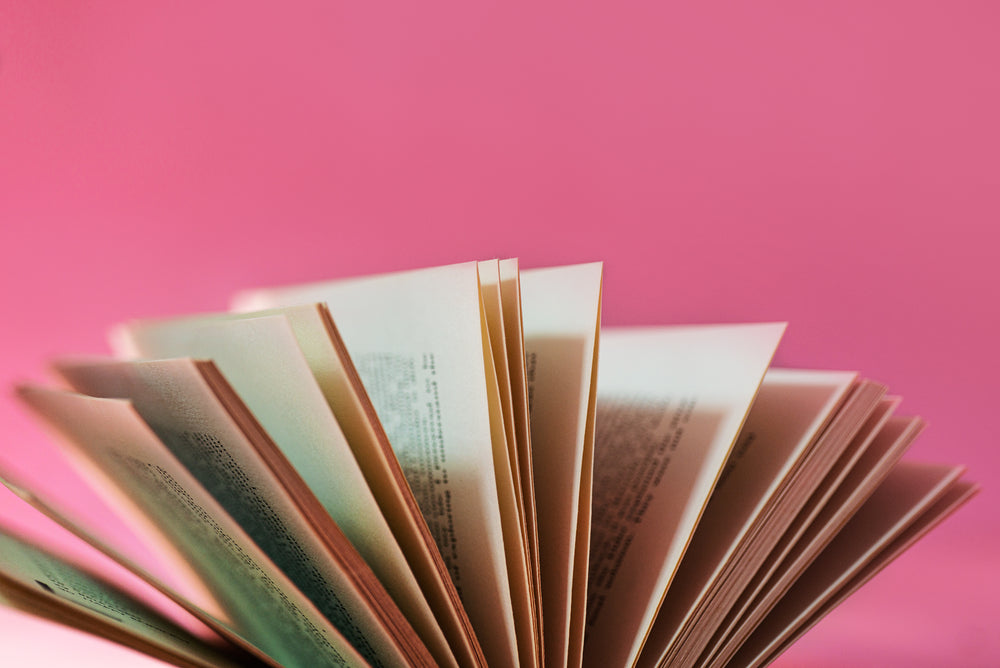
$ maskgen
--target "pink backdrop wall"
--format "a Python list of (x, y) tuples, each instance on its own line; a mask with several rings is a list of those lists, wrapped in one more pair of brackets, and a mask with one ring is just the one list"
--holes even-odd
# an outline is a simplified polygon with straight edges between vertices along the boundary
[[(997, 419), (1000, 325), (1000, 162), (1000, 12), (992, 2), (689, 3), (689, 8), (660, 2), (52, 3), (0, 0), (0, 379), (40, 378), (46, 358), (58, 352), (101, 352), (106, 324), (125, 318), (220, 308), (237, 288), (498, 256), (519, 256), (525, 266), (604, 259), (606, 324), (789, 319), (791, 326), (778, 358), (785, 365), (854, 368), (890, 384), (931, 425), (912, 453), (925, 459), (966, 463), (986, 487), (980, 497), (824, 622), (780, 661), (784, 666), (885, 665), (998, 665), (1000, 610)], [(70, 656), (76, 664), (137, 665), (129, 654), (0, 610), (0, 661), (42, 666)], [(38, 470), (50, 447), (5, 394), (0, 405), (0, 456), (58, 484), (70, 484), (57, 466)], [(5, 492), (0, 513), (31, 529), (39, 525)]]

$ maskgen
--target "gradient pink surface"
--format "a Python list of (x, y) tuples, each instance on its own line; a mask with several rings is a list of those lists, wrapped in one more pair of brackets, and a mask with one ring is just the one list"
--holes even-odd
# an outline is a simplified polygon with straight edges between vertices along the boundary
[[(984, 492), (813, 630), (777, 663), (782, 666), (1000, 666), (1000, 550), (998, 412), (1000, 369), (1000, 124), (1000, 9), (991, 2), (693, 3), (686, 7), (657, 2), (55, 3), (0, 1), (0, 382), (42, 377), (46, 358), (61, 352), (103, 352), (106, 325), (126, 318), (221, 309), (236, 289), (500, 256), (519, 256), (523, 266), (605, 260), (605, 324), (789, 320), (791, 326), (777, 358), (782, 365), (857, 369), (905, 396), (904, 411), (924, 415), (931, 423), (911, 454), (929, 460), (966, 463)], [(0, 665), (144, 665), (130, 652), (0, 609)], [(0, 456), (57, 488), (75, 489), (66, 471), (49, 461), (53, 448), (5, 392), (0, 407)], [(2, 493), (0, 515), (27, 529), (41, 525), (12, 495)]]

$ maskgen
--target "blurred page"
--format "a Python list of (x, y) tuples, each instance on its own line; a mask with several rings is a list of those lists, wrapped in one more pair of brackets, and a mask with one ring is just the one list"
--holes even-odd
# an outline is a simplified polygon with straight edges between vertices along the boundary
[(515, 666), (519, 664), (495, 468), (483, 333), (484, 327), (477, 262), (433, 268), (246, 293), (236, 298), (236, 307), (245, 310), (318, 302), (326, 303), (368, 393), (471, 620), (490, 665)]
[(785, 327), (783, 323), (749, 325), (606, 329), (602, 333), (598, 396), (598, 435), (595, 449), (594, 512), (587, 618), (588, 641), (584, 657), (586, 666), (633, 665), (682, 556), (745, 419)]
[[(236, 392), (294, 467), (316, 497), (379, 578), (443, 665), (453, 664), (453, 657), (402, 551), (317, 380), (299, 342), (308, 312), (239, 318), (214, 316), (180, 318), (173, 320), (129, 323), (121, 328), (119, 336), (127, 337), (132, 351), (146, 357), (202, 357), (212, 359)], [(108, 366), (103, 374), (96, 368), (77, 365), (70, 380), (79, 389), (90, 394), (138, 399), (137, 391), (151, 400), (137, 403), (138, 410), (158, 404), (152, 395), (160, 392), (160, 406), (184, 409), (160, 416), (143, 415), (164, 426), (192, 419), (196, 405), (180, 396), (182, 386), (194, 394), (200, 391), (190, 383), (162, 381), (165, 371), (158, 376), (151, 363), (132, 365), (129, 381), (110, 377), (111, 368), (125, 374), (124, 367)], [(203, 416), (194, 421), (205, 423), (211, 418)]]
[(151, 655), (173, 662), (209, 668), (214, 666), (234, 668), (252, 661), (249, 656), (241, 655), (223, 645), (211, 645), (174, 624), (111, 583), (95, 577), (75, 565), (44, 551), (0, 527), (0, 599), (21, 609), (103, 636)]
[(520, 279), (521, 297), (532, 448), (531, 452), (537, 516), (546, 666), (578, 666), (582, 656), (590, 526), (596, 368), (603, 265), (598, 263), (521, 271)]
[(374, 629), (372, 620), (345, 614), (343, 635), (301, 593), (168, 450), (126, 400), (92, 398), (74, 393), (27, 386), (19, 388), (19, 397), (64, 438), (60, 443), (78, 459), (88, 461), (92, 468), (82, 472), (95, 487), (112, 496), (126, 519), (135, 519), (137, 532), (159, 532), (201, 575), (227, 613), (233, 629), (278, 661), (318, 665), (364, 665), (364, 660), (343, 636), (350, 635), (372, 657), (392, 648), (372, 645), (366, 632)]

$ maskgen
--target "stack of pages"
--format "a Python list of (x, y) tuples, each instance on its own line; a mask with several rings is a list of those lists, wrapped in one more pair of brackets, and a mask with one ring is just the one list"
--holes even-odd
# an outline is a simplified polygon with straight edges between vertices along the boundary
[[(895, 414), (899, 402), (884, 386), (851, 372), (769, 369), (784, 324), (600, 328), (602, 267), (599, 263), (519, 271), (516, 260), (494, 260), (239, 294), (233, 312), (128, 323), (112, 331), (116, 358), (65, 358), (52, 363), (61, 386), (20, 385), (17, 396), (52, 432), (68, 459), (149, 549), (143, 557), (74, 511), (74, 499), (24, 483), (5, 465), (4, 483), (29, 503), (117, 562), (125, 579), (98, 577), (66, 556), (46, 551), (9, 528), (0, 530), (0, 599), (11, 605), (90, 631), (180, 666), (758, 666), (770, 662), (820, 618), (977, 491), (958, 468), (900, 460), (923, 422)], [(139, 596), (134, 580), (156, 594)]]

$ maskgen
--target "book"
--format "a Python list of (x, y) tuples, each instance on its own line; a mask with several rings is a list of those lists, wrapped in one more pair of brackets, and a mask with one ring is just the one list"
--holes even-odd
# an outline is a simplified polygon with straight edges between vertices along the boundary
[(757, 666), (767, 664), (857, 588), (978, 491), (959, 466), (920, 463), (901, 458), (924, 422), (897, 413), (901, 399), (855, 372), (772, 368), (785, 323), (631, 327), (601, 327), (601, 263), (521, 270), (512, 258), (249, 291), (235, 295), (231, 311), (128, 322), (111, 330), (112, 356), (71, 356), (53, 361), (54, 383), (19, 385), (16, 395), (52, 434), (82, 479), (109, 505), (148, 550), (137, 554), (121, 537), (74, 511), (78, 499), (44, 485), (24, 483), (10, 462), (0, 462), (0, 478), (10, 489), (115, 566), (102, 574), (0, 522), (0, 602), (101, 636), (179, 666)]

